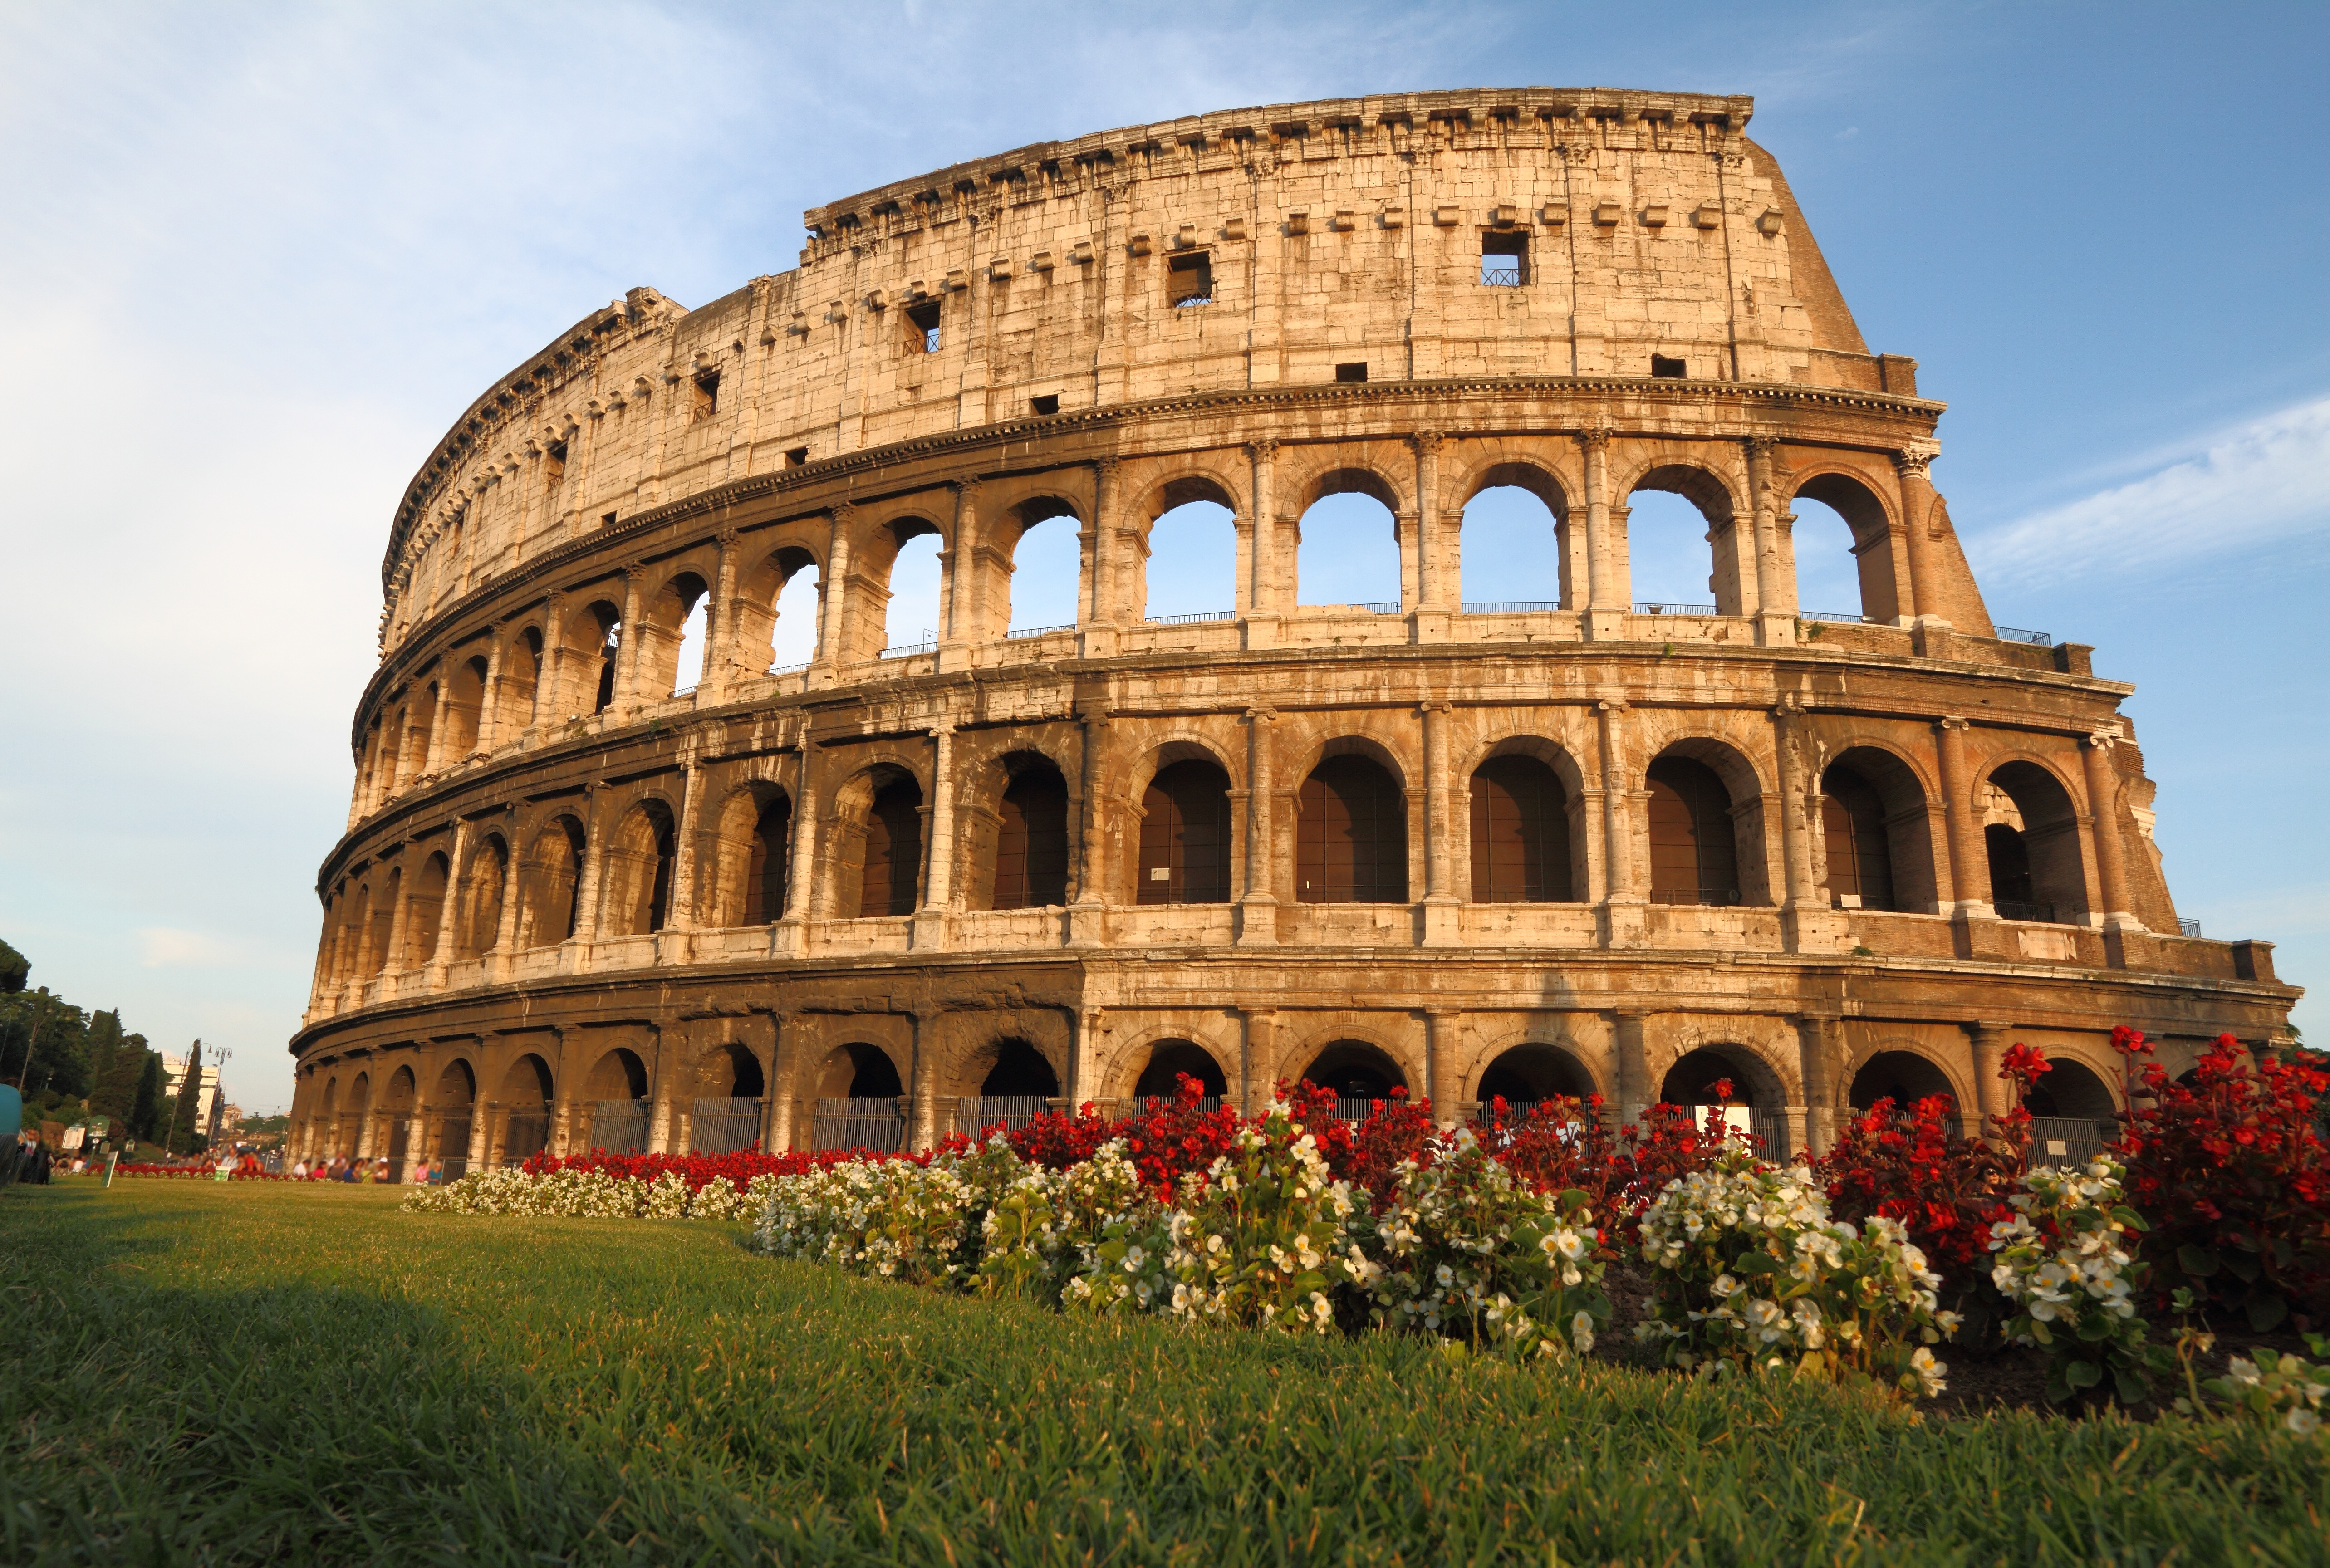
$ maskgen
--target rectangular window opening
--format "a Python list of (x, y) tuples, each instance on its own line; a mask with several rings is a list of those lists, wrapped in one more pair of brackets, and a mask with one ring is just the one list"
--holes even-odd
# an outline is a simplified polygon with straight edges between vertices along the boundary
[(1032, 414), (1041, 417), (1056, 415), (1059, 411), (1059, 393), (1037, 395), (1030, 399), (1030, 407)]
[(1651, 357), (1651, 375), (1654, 378), (1681, 379), (1686, 376), (1686, 361), (1681, 358), (1672, 358), (1654, 354)]
[(610, 511), (602, 515), (602, 526), (611, 526), (616, 523), (619, 514), (615, 511)]
[(702, 371), (694, 379), (694, 419), (698, 421), (709, 420), (716, 415), (721, 375), (717, 369)]
[(551, 442), (545, 450), (545, 473), (547, 487), (554, 488), (562, 483), (568, 455), (567, 441), (561, 439)]
[(805, 446), (788, 449), (785, 454), (785, 462), (787, 467), (798, 467), (805, 465), (809, 460), (810, 449)]
[(933, 300), (908, 307), (905, 312), (908, 332), (909, 351), (933, 354), (940, 351), (942, 340), (942, 316), (940, 301)]
[(1482, 234), (1479, 280), (1482, 285), (1492, 287), (1522, 287), (1528, 282), (1528, 237), (1526, 233), (1492, 231)]
[(1201, 251), (1172, 256), (1169, 261), (1168, 282), (1168, 303), (1174, 307), (1211, 305), (1214, 296), (1209, 254)]
[(1335, 367), (1335, 381), (1339, 383), (1365, 383), (1368, 379), (1368, 364), (1364, 362), (1348, 364), (1338, 364)]

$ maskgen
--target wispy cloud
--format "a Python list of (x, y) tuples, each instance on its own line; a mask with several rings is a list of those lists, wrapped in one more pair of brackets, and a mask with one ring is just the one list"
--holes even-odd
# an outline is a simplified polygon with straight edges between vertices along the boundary
[(244, 969), (279, 967), (282, 958), (259, 940), (198, 930), (166, 927), (145, 927), (137, 930), (141, 967), (148, 968), (181, 968), (219, 969)]
[(1968, 540), (1978, 574), (1986, 585), (2112, 575), (2138, 575), (2259, 545), (2330, 532), (2330, 498), (2321, 477), (2330, 467), (2330, 397), (2283, 409), (2204, 439), (2192, 451), (2132, 481), (2036, 513)]

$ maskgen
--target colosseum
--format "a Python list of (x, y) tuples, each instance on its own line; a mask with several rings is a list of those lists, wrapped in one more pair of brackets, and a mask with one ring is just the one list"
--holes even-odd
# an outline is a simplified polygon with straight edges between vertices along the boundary
[[(396, 508), (384, 564), (380, 661), (355, 709), (348, 828), (320, 867), (321, 949), (296, 1054), (295, 1149), (488, 1167), (545, 1150), (921, 1146), (1052, 1103), (1123, 1102), (1190, 1075), (1236, 1104), (1305, 1075), (1356, 1103), (1403, 1086), (1453, 1119), (1486, 1101), (1598, 1092), (1615, 1115), (1718, 1097), (1776, 1153), (1815, 1150), (1875, 1096), (1950, 1091), (1966, 1114), (2000, 1108), (1999, 1057), (2017, 1039), (2051, 1053), (2047, 1136), (2077, 1152), (2125, 1097), (2108, 1028), (2131, 1023), (2183, 1055), (2222, 1030), (2265, 1052), (2291, 1037), (2268, 942), (2203, 939), (2171, 902), (2125, 685), (2093, 674), (2088, 647), (1994, 628), (1930, 474), (1942, 405), (1918, 396), (1914, 359), (1870, 352), (1778, 165), (1747, 136), (1748, 98), (1530, 89), (1393, 95), (1200, 115), (967, 162), (810, 210), (800, 264), (692, 310), (644, 288), (584, 316), (476, 399), (428, 456)], [(1306, 513), (1368, 496), (1398, 554), (1397, 603), (1318, 603), (1299, 575)], [(1634, 498), (1662, 491), (1702, 516), (1710, 604), (1638, 602), (1628, 565)], [(1467, 505), (1494, 490), (1526, 493), (1549, 588), (1533, 602), (1464, 575)], [(1153, 614), (1148, 588), (1184, 516), (1218, 519), (1225, 581), (1211, 613)], [(1075, 624), (1029, 628), (1013, 609), (1014, 563), (1035, 530), (1074, 542)], [(1798, 606), (1796, 503), (1836, 524), (1806, 548), (1852, 553), (1858, 612)], [(936, 550), (936, 610), (893, 626), (893, 567)]]

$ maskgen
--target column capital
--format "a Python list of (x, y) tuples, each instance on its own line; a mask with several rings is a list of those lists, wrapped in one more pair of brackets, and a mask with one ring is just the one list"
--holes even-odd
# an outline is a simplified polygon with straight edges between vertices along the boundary
[(956, 732), (956, 726), (952, 721), (942, 721), (928, 728), (926, 733), (935, 741), (952, 737)]
[(1093, 459), (1092, 466), (1097, 475), (1103, 478), (1113, 478), (1121, 466), (1122, 458), (1113, 456), (1108, 456)]
[(1605, 452), (1611, 438), (1611, 431), (1605, 426), (1595, 426), (1580, 431), (1577, 438), (1584, 449), (1590, 454)]
[(1257, 705), (1246, 709), (1243, 716), (1247, 722), (1255, 723), (1274, 723), (1280, 716), (1274, 708), (1267, 705)]
[(1631, 705), (1627, 699), (1621, 697), (1596, 698), (1595, 707), (1598, 713), (1608, 714), (1621, 713), (1629, 711)]
[(1933, 722), (1933, 727), (1938, 730), (1948, 731), (1967, 731), (1973, 727), (1971, 721), (1964, 717), (1954, 715), (1946, 715)]
[(628, 587), (634, 586), (645, 573), (647, 563), (643, 559), (635, 558), (620, 564), (619, 571)]
[(1244, 449), (1250, 459), (1257, 462), (1269, 460), (1274, 457), (1280, 444), (1276, 439), (1264, 439), (1246, 443)]
[(715, 535), (716, 543), (725, 550), (733, 548), (740, 537), (740, 529), (731, 526), (719, 530)]
[(857, 507), (852, 503), (845, 499), (833, 503), (826, 509), (836, 524), (847, 524), (854, 516)]
[[(959, 499), (969, 499), (975, 496), (983, 483), (977, 476), (947, 481), (947, 487), (955, 493)], [(844, 507), (848, 504), (843, 503)]]
[(1748, 456), (1752, 459), (1768, 461), (1775, 454), (1780, 443), (1777, 439), (1770, 436), (1752, 436), (1743, 439), (1743, 447)]
[(1929, 448), (1914, 446), (1891, 453), (1891, 459), (1899, 476), (1904, 478), (1927, 479), (1930, 462), (1938, 455), (1938, 447)]
[(1416, 705), (1418, 712), (1424, 713), (1444, 713), (1453, 712), (1454, 703), (1444, 698), (1435, 698), (1419, 702)]
[(2092, 732), (2081, 738), (2080, 743), (2083, 748), (2107, 752), (2121, 738), (2117, 729), (2102, 729)]
[(1407, 439), (1419, 457), (1436, 453), (1446, 439), (1444, 432), (1435, 430), (1422, 430), (1411, 433)]

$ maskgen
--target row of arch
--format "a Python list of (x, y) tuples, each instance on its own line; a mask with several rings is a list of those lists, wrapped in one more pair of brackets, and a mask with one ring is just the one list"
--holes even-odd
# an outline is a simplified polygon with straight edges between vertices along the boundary
[[(1856, 601), (1814, 607), (1888, 624), (1913, 613), (1909, 515), (1929, 491), (1880, 477), (1865, 453), (1801, 454), (1801, 469), (1738, 456), (1738, 443), (1638, 442), (1628, 461), (1551, 455), (1544, 442), (1465, 440), (1466, 462), (1440, 458), (1437, 439), (1323, 449), (1274, 484), (1271, 448), (1244, 466), (1221, 454), (1193, 454), (1118, 505), (1112, 461), (1091, 477), (960, 484), (940, 507), (912, 496), (708, 542), (521, 612), (492, 640), (453, 648), (399, 691), (362, 730), (355, 815), (362, 817), (417, 779), (527, 728), (707, 685), (716, 693), (787, 663), (857, 664), (893, 649), (996, 641), (1028, 626), (1129, 625), (1160, 614), (1202, 618), (1292, 613), (1312, 602), (1373, 609), (1649, 608), (1793, 617), (1800, 606), (1791, 508), (1803, 503), (1829, 517), (1840, 570), (1820, 580), (1827, 597)], [(1698, 561), (1639, 583), (1634, 564), (1652, 559), (1637, 533), (1687, 548)], [(1013, 584), (1031, 552), (1043, 557), (1053, 590), (1030, 619)], [(1173, 575), (1160, 607), (1151, 584), (1183, 553), (1214, 562), (1209, 585)], [(1466, 538), (1482, 530), (1502, 543), (1471, 588), (1463, 581)]]
[[(602, 836), (594, 898), (586, 814), (554, 805), (525, 834), (488, 827), (467, 845), (358, 868), (328, 898), (318, 987), (569, 940), (649, 935), (677, 924), (727, 930), (792, 920), (910, 916), (940, 898), (926, 863), (938, 823), (921, 771), (898, 759), (860, 767), (831, 788), (808, 862), (800, 860), (795, 793), (772, 779), (742, 782), (725, 794), (693, 847), (681, 829), (682, 803), (649, 791), (627, 805)], [(1122, 864), (1080, 866), (1077, 791), (1054, 757), (1030, 746), (968, 768), (956, 784), (950, 855), (956, 872), (942, 907), (979, 911), (1066, 906), (1088, 874), (1104, 902), (1138, 906), (1228, 903), (1242, 894), (1236, 789), (1227, 760), (1198, 742), (1179, 740), (1151, 752), (1116, 838)], [(1998, 762), (1984, 778), (1986, 885), (1946, 865), (1935, 801), (1918, 770), (1892, 751), (1865, 742), (1844, 749), (1818, 773), (1815, 876), (1824, 901), (1837, 908), (1930, 913), (1984, 891), (2007, 918), (2084, 921), (2089, 898), (2079, 812), (2062, 780), (2035, 761)], [(1467, 775), (1450, 847), (1465, 901), (1479, 904), (1587, 902), (1595, 893), (1588, 775), (1558, 742), (1520, 735), (1491, 743)], [(1767, 845), (1769, 787), (1736, 746), (1706, 737), (1673, 741), (1648, 762), (1636, 788), (1643, 859), (1631, 890), (1658, 905), (1769, 906), (1780, 902)], [(1390, 751), (1361, 735), (1328, 740), (1293, 792), (1284, 888), (1296, 903), (1410, 903), (1416, 893), (1413, 784)]]

